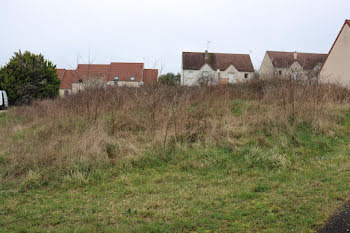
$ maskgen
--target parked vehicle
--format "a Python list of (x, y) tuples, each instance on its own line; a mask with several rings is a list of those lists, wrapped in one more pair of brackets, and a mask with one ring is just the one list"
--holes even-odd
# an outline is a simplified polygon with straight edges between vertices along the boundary
[(8, 97), (6, 91), (2, 90), (0, 90), (0, 109), (3, 109), (8, 108)]

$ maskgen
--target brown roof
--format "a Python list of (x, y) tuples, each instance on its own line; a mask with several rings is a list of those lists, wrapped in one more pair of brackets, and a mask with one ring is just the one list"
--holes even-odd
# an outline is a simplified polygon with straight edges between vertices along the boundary
[(350, 27), (350, 20), (348, 19), (346, 20), (345, 21), (342, 27), (335, 40), (326, 58), (326, 59), (323, 64), (321, 70), (322, 70), (324, 65), (326, 62), (328, 58), (329, 54), (331, 54), (332, 51), (334, 46), (335, 46), (336, 43), (346, 24)]
[(77, 70), (77, 75), (80, 79), (91, 78), (100, 78), (106, 81), (113, 81), (117, 76), (119, 81), (131, 81), (131, 77), (134, 77), (136, 79), (133, 81), (141, 81), (142, 79), (143, 67), (143, 63), (112, 63), (107, 65), (93, 64), (79, 64)]
[(72, 87), (72, 83), (76, 78), (76, 71), (74, 70), (65, 70), (64, 75), (61, 80), (60, 87), (60, 89), (71, 89)]
[(56, 74), (57, 72), (58, 79), (62, 80), (65, 70), (66, 69), (56, 69)]
[(99, 78), (105, 81), (113, 81), (116, 76), (119, 81), (131, 81), (131, 77), (135, 78), (133, 81), (138, 82), (144, 79), (146, 79), (143, 81), (148, 83), (157, 81), (158, 73), (158, 69), (144, 69), (144, 63), (112, 63), (108, 65), (88, 64), (79, 64), (76, 70), (71, 70), (57, 69), (56, 71), (60, 78), (61, 76), (61, 82), (60, 89), (72, 89), (72, 83), (78, 83), (81, 78), (83, 80), (89, 78)]
[(76, 75), (80, 78), (78, 79), (95, 78), (99, 78), (107, 80), (109, 72), (110, 68), (110, 65), (106, 65), (90, 64), (78, 64), (78, 66), (76, 70)]
[(183, 52), (182, 57), (182, 61), (183, 69), (192, 70), (197, 70), (202, 69), (203, 65), (207, 64), (214, 70), (226, 70), (231, 64), (239, 71), (254, 72), (254, 68), (249, 55), (247, 54), (237, 54), (215, 53), (208, 53), (208, 61), (205, 60), (205, 53), (193, 52)]
[[(269, 51), (267, 51), (267, 53), (271, 60), (274, 67), (279, 68), (285, 68), (291, 66), (295, 61), (294, 56), (294, 52)], [(304, 53), (301, 53), (297, 52), (297, 62), (305, 69), (312, 69), (317, 65), (321, 63), (322, 65), (326, 59), (327, 55), (327, 54)]]
[(143, 78), (143, 82), (146, 84), (148, 84), (156, 82), (158, 78), (158, 69), (144, 69)]
[(138, 82), (142, 80), (143, 72), (143, 63), (111, 63), (110, 68), (110, 72), (107, 80), (112, 81), (117, 76), (119, 81), (131, 81), (131, 77), (132, 77), (136, 78), (133, 80)]

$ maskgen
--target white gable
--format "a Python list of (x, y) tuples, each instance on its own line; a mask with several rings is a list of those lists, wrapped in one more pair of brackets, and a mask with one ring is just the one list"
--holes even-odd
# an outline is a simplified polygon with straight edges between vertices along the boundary
[(225, 72), (232, 73), (238, 72), (238, 70), (231, 64), (225, 71)]
[(199, 71), (201, 72), (205, 71), (210, 72), (214, 72), (214, 71), (208, 64), (204, 64), (206, 65), (203, 65)]
[(328, 82), (338, 83), (346, 86), (350, 86), (350, 25), (347, 23), (345, 23), (333, 46), (323, 67), (320, 74), (323, 81)]

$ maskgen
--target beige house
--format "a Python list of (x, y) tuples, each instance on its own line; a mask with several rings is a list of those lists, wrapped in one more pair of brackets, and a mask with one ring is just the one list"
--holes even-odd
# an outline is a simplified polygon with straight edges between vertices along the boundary
[(249, 55), (247, 54), (237, 54), (215, 53), (208, 53), (206, 50), (205, 53), (195, 52), (183, 52), (182, 57), (182, 68), (181, 85), (188, 86), (194, 86), (202, 84), (208, 85), (212, 85), (243, 82), (253, 78), (254, 74), (254, 68)]
[(267, 79), (277, 77), (290, 77), (308, 79), (313, 78), (317, 78), (320, 70), (328, 54), (305, 53), (295, 52), (267, 51), (265, 55), (259, 71), (259, 76), (263, 79)]
[(346, 86), (350, 86), (350, 20), (346, 20), (335, 41), (323, 66), (320, 74), (322, 81), (327, 82), (333, 83), (337, 83)]
[(110, 85), (120, 86), (139, 87), (145, 84), (152, 84), (157, 82), (158, 76), (158, 69), (144, 69), (144, 63), (116, 63), (114, 62), (109, 64), (79, 64), (76, 70), (57, 69), (56, 71), (59, 79), (61, 80), (60, 87), (60, 95), (64, 96), (72, 93), (76, 93), (88, 87), (92, 87)]

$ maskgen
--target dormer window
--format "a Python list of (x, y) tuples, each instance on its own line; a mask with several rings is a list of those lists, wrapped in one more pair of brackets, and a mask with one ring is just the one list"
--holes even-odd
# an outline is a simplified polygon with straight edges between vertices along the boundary
[(135, 77), (133, 76), (131, 76), (130, 80), (133, 81), (135, 80)]
[(120, 77), (116, 76), (114, 78), (114, 84), (117, 85), (118, 83), (119, 78)]

